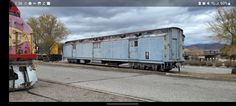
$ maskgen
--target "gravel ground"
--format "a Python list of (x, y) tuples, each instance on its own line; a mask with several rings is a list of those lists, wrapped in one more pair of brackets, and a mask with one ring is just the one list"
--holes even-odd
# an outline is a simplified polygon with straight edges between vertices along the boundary
[[(220, 81), (212, 80), (206, 80), (179, 76), (175, 77), (168, 75), (162, 75), (150, 73), (149, 74), (145, 73), (136, 73), (132, 72), (116, 71), (111, 68), (110, 71), (103, 71), (97, 69), (91, 68), (69, 67), (58, 66), (56, 67), (52, 65), (51, 66), (47, 65), (39, 65), (37, 71), (39, 78), (68, 84), (76, 87), (87, 88), (99, 91), (110, 93), (114, 93), (123, 95), (127, 95), (132, 97), (143, 98), (140, 100), (159, 101), (236, 101), (236, 85), (235, 81), (228, 81), (224, 80)], [(108, 70), (109, 68), (105, 68)]]
[[(187, 65), (182, 67), (181, 66), (181, 71), (184, 72), (200, 73), (206, 73), (221, 74), (231, 74), (232, 68), (217, 67), (213, 67), (201, 66), (191, 66)], [(172, 69), (173, 71), (177, 71), (177, 69)]]
[(9, 102), (55, 102), (55, 100), (54, 100), (47, 98), (31, 94), (26, 91), (16, 91), (14, 92), (9, 92)]
[(28, 91), (23, 91), (9, 92), (9, 102), (96, 102), (94, 101), (100, 102), (104, 102), (102, 101), (109, 102), (120, 102), (118, 101), (127, 102), (140, 102), (140, 100), (137, 100), (125, 97), (109, 94), (104, 93), (96, 91), (89, 90), (81, 88), (65, 85), (58, 84), (45, 82), (44, 81), (40, 81), (35, 84), (34, 88), (33, 88)]
[[(109, 67), (92, 65), (74, 64), (69, 64), (68, 62), (64, 62), (64, 61), (62, 62), (50, 62), (44, 63), (46, 62), (36, 63), (39, 64), (51, 66), (68, 67), (80, 68), (85, 69), (93, 70), (110, 71), (129, 73), (144, 74), (153, 74), (164, 75), (180, 77), (186, 77), (202, 79), (219, 80), (231, 80), (236, 81), (236, 74), (231, 74), (232, 68), (214, 67), (191, 66), (187, 66), (187, 65), (181, 68), (181, 72), (179, 74), (178, 69), (175, 68), (173, 69), (169, 72), (163, 72), (147, 70), (143, 70), (127, 68), (121, 68)], [(127, 67), (127, 65), (123, 66), (126, 67)]]
[[(89, 101), (126, 102), (153, 101), (236, 101), (236, 82), (235, 84), (236, 75), (231, 74), (222, 72), (218, 73), (208, 73), (215, 69), (211, 69), (207, 73), (203, 72), (209, 68), (201, 68), (199, 73), (189, 71), (185, 71), (180, 73), (174, 71), (167, 73), (152, 71), (143, 70), (139, 70), (120, 68), (85, 65), (57, 63), (49, 63), (48, 62), (46, 66), (44, 62), (42, 66), (38, 64), (37, 69), (37, 73), (38, 77), (41, 81), (38, 82), (33, 89), (30, 89), (29, 92), (24, 91), (12, 92), (9, 93), (9, 101), (41, 101), (45, 102), (56, 101), (71, 101), (82, 102)], [(187, 67), (184, 69), (193, 69), (197, 70), (197, 67)], [(210, 80), (203, 80), (205, 79), (212, 79)], [(52, 81), (52, 83), (47, 81)]]

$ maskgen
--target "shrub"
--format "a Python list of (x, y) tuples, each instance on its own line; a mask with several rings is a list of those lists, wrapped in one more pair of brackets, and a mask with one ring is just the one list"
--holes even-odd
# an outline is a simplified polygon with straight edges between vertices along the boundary
[(191, 60), (190, 65), (197, 65), (198, 66), (199, 65), (197, 61), (192, 61)]
[(225, 61), (224, 63), (226, 67), (230, 67), (230, 61)]
[(194, 61), (188, 60), (184, 62), (186, 63), (184, 64), (193, 65), (194, 65)]
[(216, 67), (218, 67), (222, 66), (223, 63), (219, 61), (216, 61), (215, 64)]
[(202, 61), (194, 60), (187, 60), (189, 61), (185, 61), (185, 64), (198, 66), (202, 66), (206, 65), (206, 62)]
[(236, 68), (236, 61), (232, 61), (234, 62), (231, 62), (231, 67)]
[(183, 63), (186, 65), (190, 65), (189, 62), (189, 60), (187, 60)]
[(213, 66), (213, 63), (208, 61), (206, 62), (206, 66)]
[(236, 62), (234, 61), (225, 61), (225, 66), (228, 67), (236, 67)]
[(206, 62), (202, 61), (196, 61), (196, 65), (199, 66), (205, 66), (206, 64)]

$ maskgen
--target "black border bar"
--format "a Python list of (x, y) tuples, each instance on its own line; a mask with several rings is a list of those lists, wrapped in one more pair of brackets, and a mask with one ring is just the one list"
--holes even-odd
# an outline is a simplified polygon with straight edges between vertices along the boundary
[(236, 6), (236, 0), (11, 0), (15, 2), (17, 6), (37, 7), (60, 7), (83, 7), (94, 6), (119, 7), (126, 7), (145, 6), (175, 6), (179, 7), (180, 6), (203, 7), (207, 7), (226, 6)]

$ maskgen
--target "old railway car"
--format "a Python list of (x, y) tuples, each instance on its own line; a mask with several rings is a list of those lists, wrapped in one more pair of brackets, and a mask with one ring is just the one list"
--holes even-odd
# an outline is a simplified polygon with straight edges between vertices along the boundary
[(62, 56), (60, 44), (61, 45), (60, 43), (54, 43), (56, 44), (52, 45), (50, 52), (50, 54), (45, 54), (45, 51), (43, 51), (43, 48), (37, 48), (37, 51), (36, 49), (38, 56), (37, 60), (38, 58), (38, 60), (47, 61), (58, 61), (62, 60)]
[(151, 30), (139, 31), (135, 32), (113, 35), (97, 37), (83, 39), (64, 42), (66, 43), (63, 46), (63, 57), (67, 59), (69, 63), (97, 63), (106, 64), (119, 65), (125, 63), (129, 63), (130, 67), (137, 69), (146, 69), (164, 71), (168, 71), (175, 67), (178, 68), (178, 63), (184, 62), (183, 51), (183, 47), (184, 39), (183, 30), (179, 28), (175, 27), (171, 27), (167, 28), (157, 29)]

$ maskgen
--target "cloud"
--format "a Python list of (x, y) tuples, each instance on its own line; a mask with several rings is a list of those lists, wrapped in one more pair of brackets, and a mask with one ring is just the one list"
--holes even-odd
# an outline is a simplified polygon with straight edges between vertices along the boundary
[(94, 36), (99, 36), (113, 34), (145, 30), (160, 28), (167, 27), (179, 27), (183, 29), (186, 37), (185, 42), (186, 45), (197, 43), (212, 42), (214, 41), (210, 39), (206, 36), (210, 36), (212, 33), (207, 30), (207, 23), (212, 20), (216, 10), (215, 8), (211, 7), (204, 8), (200, 7), (49, 7), (40, 8), (38, 7), (20, 7), (21, 12), (24, 19), (26, 20), (30, 17), (34, 16), (38, 16), (44, 13), (48, 13), (57, 16), (60, 21), (62, 21), (71, 32), (67, 40), (62, 41), (72, 40)]

